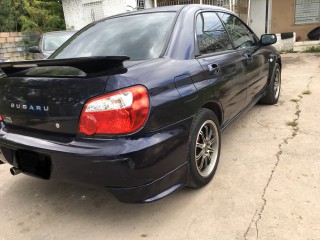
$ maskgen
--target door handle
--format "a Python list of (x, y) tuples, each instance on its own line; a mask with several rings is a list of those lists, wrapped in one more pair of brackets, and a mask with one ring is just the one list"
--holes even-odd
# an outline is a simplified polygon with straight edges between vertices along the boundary
[(252, 63), (253, 59), (253, 58), (252, 54), (248, 53), (244, 53), (243, 56), (244, 56), (246, 61), (248, 64)]
[(216, 64), (210, 64), (209, 63), (208, 68), (210, 75), (212, 75), (216, 76), (220, 74), (221, 72), (221, 71), (220, 67)]

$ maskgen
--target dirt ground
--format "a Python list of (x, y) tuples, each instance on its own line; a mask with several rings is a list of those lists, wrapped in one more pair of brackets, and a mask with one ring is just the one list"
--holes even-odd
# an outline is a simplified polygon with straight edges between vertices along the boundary
[(222, 152), (219, 166), (215, 177), (209, 185), (199, 190), (183, 189), (157, 202), (149, 204), (124, 204), (119, 202), (104, 190), (84, 187), (75, 185), (40, 180), (20, 174), (14, 177), (9, 173), (9, 165), (0, 165), (0, 240), (19, 239), (47, 240), (52, 239), (159, 239), (206, 239), (230, 240), (235, 239), (249, 240), (254, 239), (292, 239), (320, 240), (320, 150), (319, 146), (320, 138), (320, 54), (284, 54), (283, 59), (282, 90), (279, 103), (274, 106), (257, 105), (222, 133)]

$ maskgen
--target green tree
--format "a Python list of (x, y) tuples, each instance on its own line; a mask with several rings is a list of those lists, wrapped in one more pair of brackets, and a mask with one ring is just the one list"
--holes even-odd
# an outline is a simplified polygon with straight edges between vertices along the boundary
[(53, 0), (0, 0), (0, 31), (4, 32), (5, 31), (24, 31), (28, 32), (31, 31), (42, 32), (58, 30), (65, 30), (65, 24), (62, 5), (61, 1)]
[(15, 9), (20, 9), (20, 15), (19, 19), (21, 26), (21, 30), (27, 32), (33, 31), (38, 32), (44, 32), (58, 30), (65, 30), (65, 23), (64, 19), (62, 6), (61, 2), (57, 1), (41, 0), (21, 0), (15, 2)]
[(13, 6), (13, 1), (11, 0), (0, 0), (0, 32), (6, 32), (15, 31), (18, 27), (18, 20), (16, 14), (16, 10)]

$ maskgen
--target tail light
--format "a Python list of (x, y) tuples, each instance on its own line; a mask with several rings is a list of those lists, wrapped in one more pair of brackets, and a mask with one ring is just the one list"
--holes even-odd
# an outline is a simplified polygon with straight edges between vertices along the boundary
[(79, 132), (87, 135), (100, 134), (125, 134), (132, 133), (140, 129), (145, 123), (148, 117), (150, 105), (148, 92), (146, 88), (140, 85), (131, 87), (90, 99), (85, 105), (80, 118)]

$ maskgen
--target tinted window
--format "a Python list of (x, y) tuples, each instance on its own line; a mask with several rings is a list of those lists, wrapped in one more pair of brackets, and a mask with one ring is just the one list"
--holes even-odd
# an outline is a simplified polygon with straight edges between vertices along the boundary
[(103, 20), (89, 26), (76, 34), (56, 52), (49, 59), (56, 58), (54, 59), (83, 57), (104, 56), (129, 56), (133, 60), (140, 60), (158, 58), (163, 50), (170, 28), (171, 27), (176, 14), (173, 12), (167, 12), (163, 13), (141, 14)]
[(199, 50), (201, 54), (212, 53), (232, 49), (232, 46), (230, 42), (229, 37), (223, 25), (218, 17), (215, 13), (211, 12), (206, 12), (198, 15), (196, 24), (196, 32)]
[(229, 33), (235, 46), (235, 48), (244, 48), (251, 47), (257, 45), (255, 38), (252, 32), (236, 17), (232, 15), (225, 13), (218, 13), (222, 20), (226, 26)]

